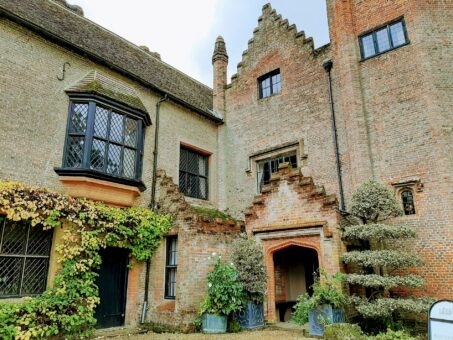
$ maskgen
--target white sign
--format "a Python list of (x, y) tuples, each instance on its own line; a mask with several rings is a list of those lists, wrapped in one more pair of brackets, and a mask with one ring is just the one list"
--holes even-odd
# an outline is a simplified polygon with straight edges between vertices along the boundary
[(443, 300), (438, 301), (431, 306), (429, 313), (429, 340), (453, 340), (453, 301)]

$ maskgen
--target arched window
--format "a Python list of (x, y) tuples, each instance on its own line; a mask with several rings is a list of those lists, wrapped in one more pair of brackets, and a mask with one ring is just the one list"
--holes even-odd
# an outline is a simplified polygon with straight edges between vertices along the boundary
[(412, 190), (406, 189), (401, 192), (401, 197), (403, 206), (404, 214), (407, 215), (411, 215), (416, 213), (415, 211), (415, 207), (414, 198)]

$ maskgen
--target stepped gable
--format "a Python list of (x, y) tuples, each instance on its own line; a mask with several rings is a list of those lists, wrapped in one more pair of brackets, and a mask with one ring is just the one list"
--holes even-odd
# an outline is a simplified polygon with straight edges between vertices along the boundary
[(260, 232), (285, 230), (305, 228), (317, 226), (322, 226), (324, 237), (329, 238), (333, 236), (333, 227), (339, 224), (340, 215), (338, 208), (338, 202), (335, 194), (327, 194), (323, 186), (319, 186), (314, 183), (312, 177), (306, 177), (301, 174), (299, 170), (292, 169), (288, 163), (284, 163), (279, 165), (279, 171), (272, 175), (270, 184), (264, 185), (261, 194), (255, 196), (253, 200), (252, 205), (245, 210), (246, 229), (249, 234)]
[(282, 34), (286, 34), (292, 37), (297, 44), (302, 48), (307, 48), (314, 56), (325, 51), (331, 44), (327, 44), (316, 49), (314, 47), (314, 41), (312, 37), (306, 37), (304, 31), (297, 31), (297, 28), (295, 24), (290, 24), (287, 19), (283, 19), (281, 15), (277, 13), (275, 9), (272, 9), (271, 4), (267, 3), (262, 8), (262, 14), (258, 19), (258, 26), (253, 31), (253, 37), (248, 40), (248, 48), (242, 52), (242, 60), (237, 65), (237, 72), (231, 77), (232, 83), (241, 73), (241, 69), (247, 60), (250, 51), (255, 47), (255, 43), (262, 33), (263, 26), (267, 25), (271, 25)]
[(222, 119), (216, 116), (212, 110), (212, 89), (166, 63), (160, 60), (158, 55), (149, 52), (80, 15), (80, 10), (78, 13), (63, 0), (54, 1), (44, 0), (23, 1), (11, 0), (0, 0), (0, 18), (5, 17), (57, 44), (108, 67), (122, 74), (161, 95), (167, 94), (168, 98), (177, 103), (192, 110), (216, 123), (222, 123)]
[(209, 234), (238, 234), (244, 230), (244, 222), (231, 219), (225, 220), (218, 218), (212, 218), (198, 214), (191, 209), (191, 205), (187, 202), (184, 195), (180, 193), (178, 185), (174, 183), (172, 177), (168, 176), (164, 170), (160, 169), (157, 173), (157, 183), (159, 187), (158, 208), (158, 212), (171, 214), (175, 223), (175, 227), (180, 228), (186, 228), (190, 231)]

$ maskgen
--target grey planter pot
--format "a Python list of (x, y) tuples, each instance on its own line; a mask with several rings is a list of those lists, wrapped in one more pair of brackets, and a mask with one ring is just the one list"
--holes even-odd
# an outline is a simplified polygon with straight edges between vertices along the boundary
[(233, 314), (233, 319), (238, 322), (243, 329), (253, 329), (265, 326), (264, 325), (264, 316), (263, 303), (259, 304), (249, 301), (243, 310), (239, 312)]
[(320, 319), (325, 319), (329, 320), (329, 323), (345, 323), (345, 315), (343, 310), (334, 308), (329, 305), (323, 305), (309, 312), (309, 330), (310, 336), (323, 336), (324, 330), (324, 326), (320, 323)]
[(202, 331), (205, 333), (226, 333), (227, 327), (227, 317), (222, 315), (207, 314), (203, 314), (202, 319)]

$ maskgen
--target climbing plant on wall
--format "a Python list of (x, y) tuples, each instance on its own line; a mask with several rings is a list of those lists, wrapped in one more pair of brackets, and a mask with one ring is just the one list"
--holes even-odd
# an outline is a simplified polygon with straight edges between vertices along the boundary
[(21, 339), (40, 338), (58, 335), (66, 337), (84, 337), (91, 333), (95, 324), (94, 311), (99, 302), (98, 291), (95, 281), (97, 275), (95, 270), (99, 268), (101, 261), (99, 250), (108, 246), (120, 247), (128, 249), (132, 257), (139, 261), (150, 259), (163, 237), (171, 227), (170, 216), (156, 214), (148, 209), (139, 207), (127, 208), (112, 207), (98, 202), (76, 199), (38, 187), (31, 187), (15, 182), (0, 182), (0, 213), (4, 218), (14, 221), (22, 221), (30, 223), (33, 227), (47, 229), (64, 227), (64, 234), (62, 242), (57, 248), (61, 268), (56, 277), (52, 287), (39, 296), (12, 303), (0, 303), (0, 338), (10, 339), (14, 338)]
[(356, 249), (343, 254), (342, 259), (346, 264), (350, 265), (354, 272), (346, 275), (346, 281), (351, 285), (363, 287), (367, 293), (366, 296), (352, 296), (357, 310), (365, 319), (373, 320), (372, 325), (393, 326), (399, 313), (406, 312), (411, 314), (427, 312), (431, 300), (420, 298), (402, 298), (395, 295), (395, 290), (402, 287), (417, 288), (424, 285), (424, 279), (419, 275), (406, 273), (406, 269), (422, 265), (422, 261), (406, 249), (404, 241), (416, 237), (415, 229), (404, 225), (386, 224), (385, 220), (402, 215), (402, 211), (392, 192), (382, 184), (370, 179), (357, 189), (352, 198), (350, 210), (351, 215), (356, 218), (356, 223), (345, 227), (342, 238)]

